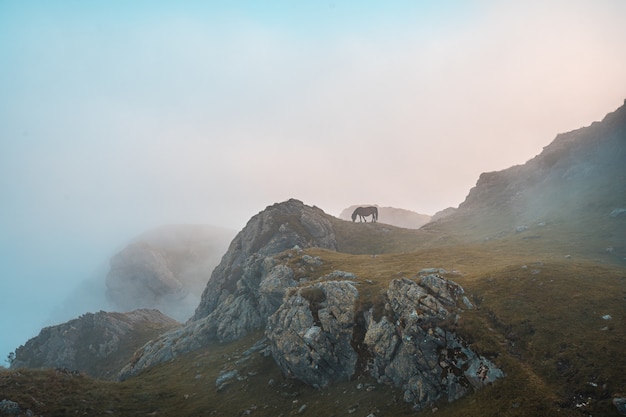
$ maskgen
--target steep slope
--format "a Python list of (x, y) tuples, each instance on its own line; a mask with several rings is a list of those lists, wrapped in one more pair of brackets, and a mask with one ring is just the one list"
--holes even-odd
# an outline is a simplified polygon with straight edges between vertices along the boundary
[(453, 233), (467, 241), (477, 241), (500, 238), (516, 233), (539, 237), (558, 245), (567, 241), (573, 244), (562, 249), (586, 256), (610, 253), (615, 261), (621, 261), (626, 255), (626, 106), (622, 106), (614, 112), (609, 114), (600, 122), (560, 135), (538, 155), (524, 164), (501, 171), (482, 174), (464, 201), (454, 213), (426, 226), (424, 230)]
[[(379, 207), (375, 205), (378, 209), (379, 213), (378, 221), (387, 224), (402, 228), (414, 229), (418, 229), (431, 220), (431, 216), (414, 212), (406, 209), (390, 207)], [(354, 211), (359, 205), (353, 205), (345, 209), (339, 214), (339, 219), (351, 221), (351, 216)], [(369, 206), (367, 205), (360, 205), (361, 206)]]
[(26, 368), (60, 368), (87, 373), (92, 376), (107, 379), (114, 379), (121, 367), (130, 360), (134, 351), (152, 337), (179, 325), (179, 323), (156, 310), (141, 309), (126, 313), (102, 312), (85, 314), (78, 318), (62, 324), (43, 328), (38, 336), (34, 337), (18, 348), (15, 353), (15, 358), (11, 365), (11, 369)]
[(292, 200), (270, 206), (250, 220), (242, 231), (236, 236), (222, 260), (212, 273), (195, 314), (182, 328), (163, 335), (160, 339), (143, 347), (132, 362), (122, 370), (121, 377), (127, 378), (154, 364), (169, 360), (181, 354), (198, 349), (213, 340), (228, 341), (239, 339), (250, 332), (263, 329), (269, 316), (279, 307), (286, 288), (297, 285), (289, 271), (274, 262), (273, 256), (288, 249), (318, 247), (336, 250), (336, 241), (330, 217), (317, 207), (310, 207), (297, 200)]

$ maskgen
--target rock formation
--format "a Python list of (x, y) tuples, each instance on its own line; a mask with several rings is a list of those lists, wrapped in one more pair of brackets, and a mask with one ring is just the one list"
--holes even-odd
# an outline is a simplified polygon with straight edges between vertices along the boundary
[(354, 375), (357, 359), (357, 354), (351, 345), (355, 326), (354, 307), (358, 292), (354, 284), (348, 281), (329, 281), (297, 289), (294, 294), (288, 296), (275, 314), (270, 317), (267, 329), (267, 335), (272, 345), (272, 353), (275, 360), (287, 375), (292, 376), (310, 385), (317, 387), (324, 387), (334, 380), (348, 379)]
[(87, 313), (78, 318), (62, 324), (43, 328), (38, 336), (31, 339), (15, 351), (15, 358), (11, 364), (11, 369), (24, 368), (60, 368), (83, 372), (95, 377), (112, 379), (116, 377), (118, 372), (130, 359), (134, 351), (152, 337), (179, 325), (179, 323), (156, 310), (141, 309), (126, 313), (112, 313), (107, 312)]
[(297, 200), (291, 200), (270, 206), (252, 218), (232, 242), (227, 252), (211, 275), (194, 315), (182, 328), (162, 335), (160, 339), (143, 347), (133, 362), (123, 369), (119, 377), (126, 378), (153, 364), (168, 360), (180, 354), (199, 348), (211, 340), (230, 341), (238, 339), (251, 331), (264, 329), (269, 316), (280, 306), (285, 289), (297, 285), (293, 278), (293, 272), (283, 265), (277, 265), (273, 256), (288, 249), (296, 247), (302, 248), (317, 247), (336, 250), (336, 241), (330, 217), (317, 207), (310, 207)]
[(382, 382), (403, 388), (405, 401), (420, 409), (433, 403), (443, 396), (451, 401), (502, 376), (502, 372), (491, 362), (473, 352), (447, 327), (463, 309), (472, 307), (460, 286), (441, 277), (438, 270), (428, 271), (415, 279), (396, 279), (391, 281), (384, 296), (382, 313), (359, 303), (359, 278), (350, 272), (334, 271), (312, 282), (307, 273), (311, 267), (324, 265), (323, 259), (303, 253), (303, 248), (318, 247), (335, 250), (336, 241), (331, 218), (320, 210), (293, 200), (271, 206), (252, 218), (244, 229), (235, 237), (222, 261), (213, 273), (194, 316), (183, 326), (166, 333), (142, 347), (120, 374), (121, 379), (137, 374), (145, 368), (207, 345), (211, 341), (235, 340), (252, 331), (265, 329), (273, 358), (285, 374), (315, 387), (322, 387), (363, 374), (369, 375)]
[(374, 308), (360, 312), (355, 308), (359, 283), (354, 281), (326, 281), (303, 287), (288, 293), (283, 304), (270, 319), (266, 333), (271, 345), (272, 355), (285, 374), (316, 387), (324, 387), (337, 380), (349, 379), (359, 372), (372, 376), (380, 382), (403, 388), (405, 402), (412, 403), (414, 410), (420, 410), (443, 397), (450, 401), (458, 399), (472, 389), (477, 389), (502, 377), (503, 372), (487, 359), (478, 355), (465, 345), (445, 324), (457, 319), (462, 309), (472, 307), (459, 285), (435, 273), (422, 275), (415, 279), (393, 279), (386, 292), (384, 313), (379, 317), (375, 317)]

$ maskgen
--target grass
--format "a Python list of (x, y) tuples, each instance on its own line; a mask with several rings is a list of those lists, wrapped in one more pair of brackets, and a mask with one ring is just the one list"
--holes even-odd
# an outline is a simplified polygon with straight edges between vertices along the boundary
[[(615, 395), (626, 395), (626, 302), (626, 270), (621, 257), (603, 250), (608, 242), (618, 248), (623, 240), (621, 227), (590, 227), (586, 232), (557, 221), (548, 221), (542, 226), (530, 222), (528, 230), (517, 232), (510, 218), (493, 218), (489, 228), (481, 228), (481, 221), (468, 222), (463, 229), (457, 224), (443, 222), (418, 231), (394, 228), (383, 224), (356, 224), (338, 221), (334, 225), (341, 252), (312, 248), (299, 255), (289, 251), (280, 256), (296, 270), (297, 278), (309, 283), (326, 279), (333, 271), (340, 270), (353, 273), (360, 293), (359, 309), (378, 305), (389, 282), (395, 278), (416, 276), (423, 268), (445, 268), (447, 277), (462, 285), (477, 308), (462, 313), (457, 332), (475, 351), (490, 358), (505, 371), (505, 378), (456, 402), (435, 404), (438, 416), (619, 416), (610, 399)], [(110, 382), (56, 372), (24, 370), (0, 372), (1, 395), (40, 415), (209, 416), (238, 416), (248, 413), (259, 416), (322, 415), (363, 415), (390, 416), (413, 415), (408, 405), (402, 402), (402, 390), (378, 384), (365, 377), (316, 390), (284, 377), (274, 364), (273, 360), (258, 353), (248, 356), (243, 353), (263, 336), (257, 333), (231, 344), (215, 344), (154, 367), (136, 377), (123, 382)], [(222, 370), (238, 369), (240, 376), (220, 391), (214, 383)], [(314, 266), (300, 261), (303, 254), (321, 257), (322, 265)], [(307, 297), (318, 299), (320, 295), (312, 291)]]

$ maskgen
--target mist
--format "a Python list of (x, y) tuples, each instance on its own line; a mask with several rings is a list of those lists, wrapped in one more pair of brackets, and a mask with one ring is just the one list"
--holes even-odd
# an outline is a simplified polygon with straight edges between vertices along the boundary
[(619, 106), (626, 97), (626, 3), (617, 1), (494, 2), (350, 2), (315, 4), (232, 2), (225, 6), (196, 2), (97, 3), (4, 1), (0, 5), (0, 181), (0, 265), (2, 272), (0, 315), (0, 358), (36, 334), (42, 326), (63, 322), (84, 312), (113, 308), (101, 292), (109, 258), (142, 233), (165, 224), (207, 224), (240, 231), (249, 218), (273, 203), (294, 197), (336, 216), (346, 207), (362, 201), (429, 214), (461, 203), (480, 174), (523, 163), (539, 153), (557, 134), (591, 124)]

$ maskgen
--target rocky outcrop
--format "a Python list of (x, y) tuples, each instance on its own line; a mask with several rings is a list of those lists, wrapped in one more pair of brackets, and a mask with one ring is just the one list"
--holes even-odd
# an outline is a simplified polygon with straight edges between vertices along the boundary
[(452, 401), (503, 376), (503, 372), (489, 360), (476, 354), (452, 331), (446, 330), (448, 324), (457, 320), (462, 308), (471, 308), (472, 304), (463, 294), (463, 288), (435, 273), (428, 273), (414, 279), (393, 279), (385, 294), (385, 306), (382, 315), (376, 317), (373, 307), (366, 311), (356, 311), (359, 284), (353, 281), (327, 281), (303, 287), (286, 295), (284, 302), (269, 321), (266, 334), (270, 342), (273, 357), (287, 376), (293, 377), (315, 387), (324, 387), (334, 381), (351, 378), (359, 371), (376, 378), (380, 382), (403, 388), (404, 401), (412, 404), (415, 410), (420, 410), (443, 397)]
[(113, 305), (123, 311), (139, 308), (156, 308), (179, 320), (186, 320), (192, 315), (199, 302), (201, 294), (212, 271), (218, 263), (235, 233), (227, 230), (204, 225), (170, 225), (143, 234), (117, 254), (110, 259), (110, 269), (106, 278), (107, 297)]
[[(378, 207), (378, 221), (382, 223), (392, 225), (398, 227), (410, 229), (418, 229), (425, 224), (431, 221), (431, 216), (404, 209), (391, 207)], [(339, 218), (345, 220), (352, 221), (351, 216), (358, 205), (354, 205), (345, 209), (340, 213)], [(361, 206), (370, 206), (368, 204)]]
[(264, 261), (273, 255), (296, 246), (303, 248), (318, 247), (336, 250), (336, 242), (332, 225), (324, 212), (318, 208), (306, 206), (300, 201), (292, 199), (286, 202), (270, 206), (250, 220), (242, 231), (235, 237), (223, 259), (213, 272), (204, 290), (200, 304), (197, 308), (192, 320), (197, 320), (207, 316), (216, 310), (232, 294), (244, 295), (248, 288), (254, 292), (259, 288), (264, 271), (268, 272)]
[(16, 350), (15, 358), (11, 364), (11, 369), (24, 368), (60, 368), (80, 371), (99, 378), (115, 378), (122, 366), (130, 360), (134, 351), (152, 337), (179, 325), (179, 323), (156, 310), (141, 309), (126, 313), (101, 312), (85, 314), (78, 318), (62, 324), (44, 328), (38, 335)]
[(354, 307), (358, 292), (354, 284), (348, 281), (328, 281), (299, 289), (289, 296), (275, 314), (270, 317), (266, 333), (272, 344), (272, 353), (275, 360), (285, 373), (315, 387), (325, 387), (334, 380), (348, 379), (354, 375), (357, 359), (357, 354), (351, 345), (355, 326)]
[(194, 315), (182, 328), (165, 334), (158, 340), (143, 347), (132, 362), (121, 371), (120, 378), (126, 378), (153, 364), (168, 360), (182, 353), (197, 349), (212, 340), (225, 341), (235, 340), (252, 331), (264, 329), (268, 318), (280, 306), (285, 290), (296, 285), (293, 271), (287, 266), (276, 262), (273, 256), (288, 249), (316, 247), (336, 250), (336, 240), (330, 217), (318, 208), (304, 205), (301, 201), (292, 199), (269, 207), (249, 220), (246, 226), (234, 239), (219, 265), (213, 271)]

